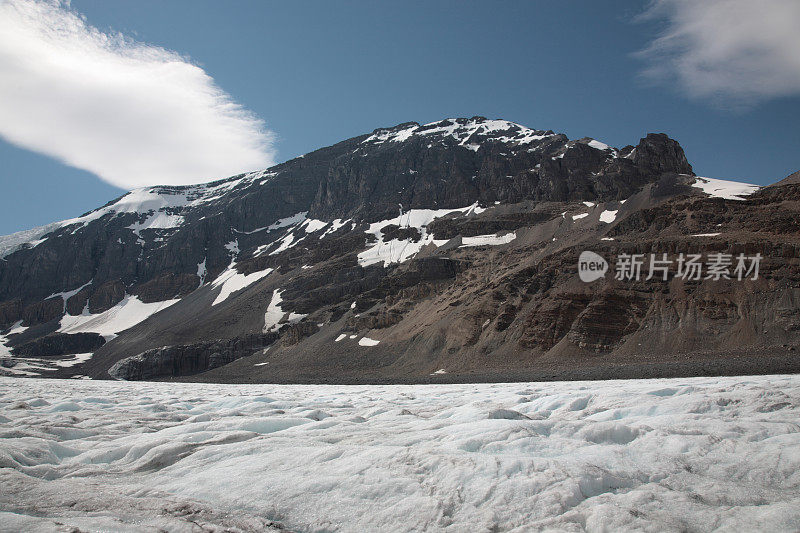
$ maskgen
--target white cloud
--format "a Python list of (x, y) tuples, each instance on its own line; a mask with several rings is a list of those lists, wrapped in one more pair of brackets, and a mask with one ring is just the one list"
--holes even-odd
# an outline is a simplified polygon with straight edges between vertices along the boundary
[(748, 106), (769, 99), (800, 94), (800, 1), (794, 0), (655, 0), (641, 18), (647, 20), (667, 20), (665, 31), (639, 54), (649, 64), (643, 74), (650, 79), (669, 84), (675, 84), (692, 99), (707, 100), (726, 106)]
[(68, 165), (90, 171), (110, 183), (126, 188), (156, 184), (186, 184), (200, 182), (270, 166), (274, 161), (273, 134), (264, 128), (264, 123), (236, 103), (203, 70), (175, 52), (135, 41), (122, 35), (102, 33), (59, 1), (0, 0), (0, 135), (13, 144), (57, 158)]

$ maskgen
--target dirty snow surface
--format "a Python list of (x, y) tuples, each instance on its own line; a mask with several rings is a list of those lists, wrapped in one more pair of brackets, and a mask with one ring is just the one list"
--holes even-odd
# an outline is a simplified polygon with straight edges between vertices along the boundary
[(276, 522), (294, 531), (534, 531), (538, 530), (797, 531), (800, 524), (800, 376), (461, 385), (393, 386), (324, 386), (226, 385), (66, 381), (0, 377), (0, 530), (213, 531), (270, 530)]

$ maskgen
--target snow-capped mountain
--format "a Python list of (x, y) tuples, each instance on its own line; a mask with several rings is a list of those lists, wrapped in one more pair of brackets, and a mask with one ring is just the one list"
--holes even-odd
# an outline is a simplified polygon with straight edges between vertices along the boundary
[[(408, 123), (362, 135), (267, 169), (202, 185), (141, 188), (79, 217), (0, 239), (0, 371), (17, 375), (116, 377), (138, 379), (184, 376), (231, 381), (414, 380), (479, 374), (487, 378), (566, 368), (558, 358), (574, 354), (580, 367), (597, 352), (625, 365), (636, 350), (680, 354), (711, 348), (794, 346), (797, 295), (785, 286), (796, 274), (797, 241), (795, 184), (767, 189), (695, 176), (679, 144), (663, 134), (648, 134), (637, 145), (616, 149), (590, 137), (571, 141), (563, 134), (530, 129), (511, 122), (474, 117), (427, 124)], [(759, 282), (727, 287), (713, 295), (705, 282), (582, 285), (576, 274), (577, 256), (583, 248), (616, 253), (621, 250), (693, 252), (702, 244), (717, 250), (763, 250), (767, 269)], [(784, 323), (767, 324), (766, 310), (777, 305), (789, 310)], [(788, 215), (781, 224), (762, 224), (777, 205)], [(765, 335), (747, 333), (777, 325), (782, 328)], [(758, 295), (768, 287), (776, 292), (766, 300)]]

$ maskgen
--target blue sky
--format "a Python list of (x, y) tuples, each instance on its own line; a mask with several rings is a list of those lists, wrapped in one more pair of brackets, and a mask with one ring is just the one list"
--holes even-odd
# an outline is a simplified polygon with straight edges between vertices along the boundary
[[(49, 56), (25, 55), (45, 30), (23, 34), (32, 41), (0, 47), (0, 76), (21, 86), (0, 102), (0, 119), (10, 116), (0, 128), (0, 235), (82, 214), (123, 193), (125, 189), (146, 184), (199, 182), (280, 161), (380, 127), (410, 121), (429, 122), (448, 117), (482, 115), (567, 134), (571, 138), (591, 136), (618, 147), (635, 143), (648, 132), (665, 132), (679, 141), (698, 175), (767, 184), (799, 170), (800, 73), (792, 71), (795, 40), (780, 39), (781, 21), (798, 13), (789, 2), (774, 0), (785, 15), (753, 24), (752, 36), (716, 26), (702, 30), (702, 36), (687, 35), (687, 20), (717, 24), (715, 13), (693, 12), (679, 2), (557, 2), (251, 2), (71, 0), (70, 13), (83, 15), (85, 27), (110, 35), (122, 33), (130, 39), (115, 49), (124, 58), (108, 67), (94, 59), (71, 81), (69, 68), (20, 68), (7, 58), (22, 53), (27, 61), (48, 64)], [(125, 81), (131, 62), (160, 61), (155, 78), (142, 83), (120, 83), (105, 103), (106, 72)], [(199, 87), (179, 102), (198, 96), (185, 116), (171, 115), (180, 105), (161, 103), (160, 68), (167, 68), (165, 87)], [(153, 111), (154, 132), (140, 119)], [(29, 10), (32, 2), (13, 0), (12, 7)], [(79, 89), (66, 93), (51, 92), (70, 83)], [(763, 34), (776, 34), (775, 43), (761, 43)], [(675, 45), (695, 38), (694, 50)], [(107, 147), (104, 143), (121, 135), (126, 140)], [(160, 51), (140, 50), (133, 41)], [(236, 109), (219, 111), (219, 101)], [(736, 63), (741, 55), (750, 58), (743, 66)], [(203, 106), (215, 108), (207, 120)], [(56, 51), (54, 62), (68, 62)], [(69, 158), (73, 167), (57, 161)]]

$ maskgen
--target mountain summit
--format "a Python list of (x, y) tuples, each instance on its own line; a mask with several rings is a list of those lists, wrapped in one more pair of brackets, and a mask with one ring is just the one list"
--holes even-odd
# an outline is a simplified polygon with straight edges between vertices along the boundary
[[(679, 144), (664, 134), (648, 134), (636, 144), (618, 149), (591, 138), (572, 140), (548, 130), (533, 130), (511, 122), (477, 117), (381, 128), (267, 169), (202, 185), (137, 189), (83, 216), (0, 239), (0, 372), (18, 375), (136, 379), (178, 378), (223, 381), (415, 381), (431, 379), (512, 379), (620, 366), (626, 373), (643, 364), (662, 372), (688, 353), (695, 362), (703, 350), (763, 350), (775, 345), (790, 349), (797, 337), (797, 295), (786, 285), (797, 276), (797, 215), (798, 185), (764, 188), (696, 177)], [(632, 250), (672, 253), (696, 250), (701, 244), (717, 250), (762, 251), (768, 269), (757, 282), (711, 288), (710, 281), (621, 283), (610, 278), (589, 286), (577, 279), (577, 257), (584, 248), (609, 255)], [(775, 207), (786, 213), (785, 224), (758, 224)], [(769, 321), (763, 313), (771, 304), (787, 310), (783, 322)], [(781, 327), (768, 335), (747, 332)]]

